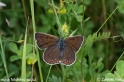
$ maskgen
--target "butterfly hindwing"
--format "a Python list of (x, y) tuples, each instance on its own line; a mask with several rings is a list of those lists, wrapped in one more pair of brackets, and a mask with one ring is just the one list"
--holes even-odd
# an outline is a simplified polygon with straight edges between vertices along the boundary
[(44, 49), (50, 46), (51, 45), (55, 44), (57, 40), (58, 42), (59, 38), (55, 36), (49, 34), (41, 33), (35, 33), (35, 40), (37, 44), (37, 45), (40, 49)]
[(67, 45), (66, 45), (63, 51), (63, 57), (62, 55), (61, 63), (64, 64), (68, 66), (74, 63), (76, 59), (75, 52)]
[(59, 62), (59, 57), (58, 53), (59, 55), (59, 50), (58, 46), (54, 45), (53, 45), (49, 47), (44, 51), (44, 53), (43, 58), (45, 62), (51, 65), (56, 64), (60, 63)]
[(69, 37), (65, 39), (66, 44), (72, 48), (70, 49), (73, 49), (76, 53), (78, 51), (84, 39), (84, 37), (79, 35), (71, 37)]

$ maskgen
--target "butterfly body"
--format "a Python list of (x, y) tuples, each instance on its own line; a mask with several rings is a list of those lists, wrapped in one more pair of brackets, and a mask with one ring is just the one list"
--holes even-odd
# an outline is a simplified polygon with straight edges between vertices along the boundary
[(79, 49), (84, 39), (83, 36), (79, 35), (71, 37), (70, 37), (63, 39), (63, 38), (61, 39), (55, 36), (49, 34), (41, 33), (36, 33), (35, 36), (36, 43), (39, 48), (42, 49), (46, 49), (44, 52), (43, 58), (45, 62), (51, 65), (58, 64), (60, 63), (61, 64), (67, 65), (68, 66), (74, 63), (76, 59), (75, 52), (77, 52)]
[(57, 46), (59, 50), (58, 57), (59, 55), (59, 59), (60, 61), (63, 55), (63, 51), (65, 47), (65, 43), (64, 39), (60, 39), (57, 43), (56, 46)]

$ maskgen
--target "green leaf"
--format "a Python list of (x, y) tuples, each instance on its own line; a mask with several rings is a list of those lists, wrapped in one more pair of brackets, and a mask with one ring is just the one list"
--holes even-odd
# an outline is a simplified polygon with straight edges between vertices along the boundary
[(66, 7), (67, 11), (68, 16), (71, 11), (71, 5), (69, 5), (71, 4), (67, 5), (67, 9)]
[(97, 68), (98, 68), (98, 72), (101, 72), (103, 70), (104, 66), (104, 64), (102, 62), (103, 58), (100, 58), (97, 63), (96, 69)]
[(91, 43), (97, 40), (108, 38), (110, 36), (110, 32), (107, 32), (97, 33), (98, 32), (94, 33), (91, 35), (91, 34), (87, 37), (86, 41), (86, 45), (87, 44)]
[(88, 21), (90, 18), (91, 17), (89, 17), (85, 19), (84, 22), (84, 23)]
[(34, 53), (30, 53), (26, 55), (26, 59), (31, 58), (29, 57), (34, 57), (36, 55)]
[(103, 58), (100, 58), (97, 63), (97, 67), (98, 67), (103, 64), (102, 63)]
[(111, 73), (107, 73), (105, 76), (105, 77), (104, 81), (107, 82), (117, 82), (115, 80), (116, 76), (115, 75)]
[[(27, 45), (26, 50), (26, 55), (30, 53), (32, 51), (32, 47)], [(22, 54), (24, 45), (21, 45), (19, 51), (18, 55), (21, 57), (22, 57)]]
[(123, 72), (124, 68), (124, 61), (121, 60), (117, 62), (116, 66), (116, 70), (121, 77), (124, 77), (124, 70)]
[(91, 4), (92, 0), (84, 0), (83, 2), (86, 6)]
[(78, 22), (82, 22), (82, 20), (83, 16), (81, 15), (75, 15), (76, 18)]
[(78, 9), (77, 14), (80, 14), (84, 13), (84, 12), (86, 8), (84, 5), (80, 5)]
[(78, 5), (76, 4), (71, 4), (71, 6), (72, 10), (76, 12), (78, 9)]
[(18, 76), (19, 74), (19, 66), (17, 66), (13, 63), (12, 63), (8, 65), (9, 71), (10, 73), (8, 74), (12, 73), (14, 75)]
[(73, 36), (76, 32), (78, 28), (74, 30), (69, 36)]
[(58, 78), (55, 76), (53, 74), (51, 78), (49, 78), (49, 82), (62, 82), (61, 78), (60, 77)]
[(18, 55), (21, 59), (22, 58), (23, 50), (22, 49), (18, 51)]
[(10, 57), (10, 61), (12, 62), (16, 60), (20, 59), (19, 56), (15, 55)]
[(9, 44), (9, 49), (13, 52), (17, 54), (18, 52), (18, 48), (16, 44), (12, 42), (10, 43)]
[(26, 48), (26, 54), (28, 54), (32, 51), (32, 47), (28, 45)]
[(121, 78), (121, 77), (116, 70), (115, 72), (114, 70), (114, 74), (115, 74), (117, 78)]

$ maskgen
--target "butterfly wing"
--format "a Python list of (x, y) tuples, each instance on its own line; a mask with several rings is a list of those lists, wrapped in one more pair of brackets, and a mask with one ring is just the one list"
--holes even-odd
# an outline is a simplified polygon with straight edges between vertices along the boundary
[(57, 40), (58, 42), (59, 38), (55, 36), (49, 34), (41, 33), (35, 33), (35, 36), (34, 37), (38, 47), (41, 49), (44, 49), (50, 46), (51, 45), (55, 44)]
[(84, 40), (84, 37), (79, 35), (78, 35), (77, 36), (69, 37), (65, 39), (66, 44), (72, 48), (73, 50), (73, 51), (77, 52), (79, 49), (81, 45)]
[(63, 55), (61, 59), (61, 63), (67, 65), (67, 66), (71, 65), (75, 62), (76, 58), (75, 53), (68, 45), (66, 45), (63, 51)]
[(57, 47), (59, 46), (53, 45), (49, 47), (44, 51), (44, 53), (43, 58), (45, 62), (51, 65), (56, 64), (60, 63), (59, 62), (59, 55), (58, 57), (59, 53), (59, 48)]

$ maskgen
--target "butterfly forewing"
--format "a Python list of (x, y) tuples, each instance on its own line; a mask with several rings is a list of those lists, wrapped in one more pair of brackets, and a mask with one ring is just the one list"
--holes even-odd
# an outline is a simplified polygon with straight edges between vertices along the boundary
[(65, 48), (63, 51), (63, 55), (61, 61), (61, 63), (67, 65), (68, 66), (74, 63), (76, 58), (75, 53), (67, 44)]
[(58, 42), (59, 38), (57, 37), (49, 34), (41, 33), (35, 33), (35, 40), (37, 44), (37, 45), (40, 49), (44, 49), (56, 43), (57, 40)]
[(74, 37), (69, 37), (65, 39), (66, 44), (72, 48), (70, 49), (73, 49), (76, 53), (78, 51), (84, 39), (84, 37), (82, 36), (72, 36)]
[(45, 50), (43, 58), (46, 63), (53, 65), (54, 64), (58, 64), (59, 62), (59, 55), (58, 57), (59, 53), (59, 49), (58, 46), (54, 45), (53, 45), (49, 47)]

